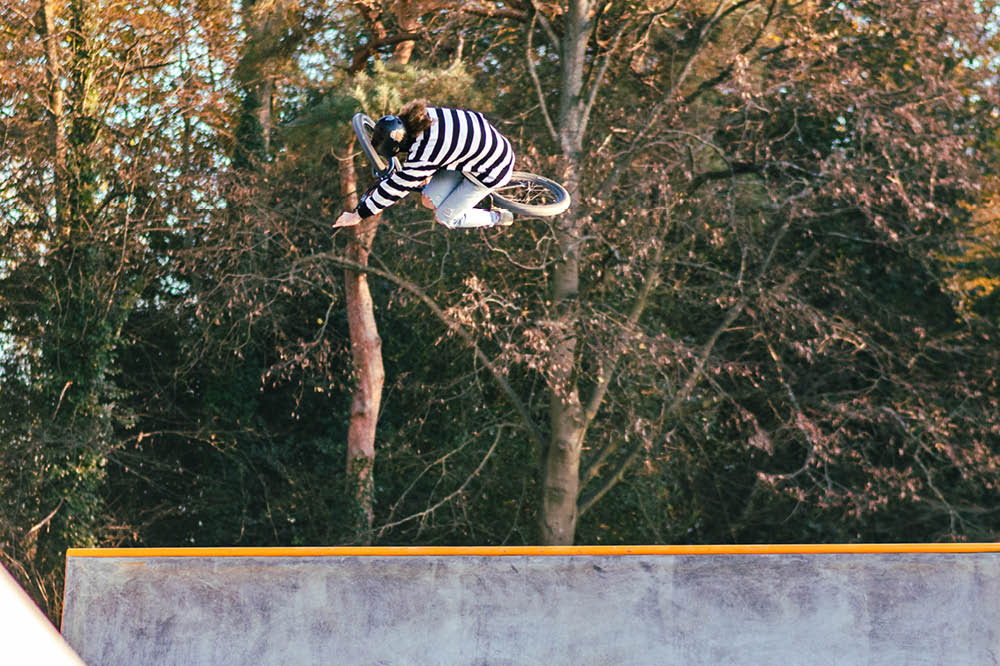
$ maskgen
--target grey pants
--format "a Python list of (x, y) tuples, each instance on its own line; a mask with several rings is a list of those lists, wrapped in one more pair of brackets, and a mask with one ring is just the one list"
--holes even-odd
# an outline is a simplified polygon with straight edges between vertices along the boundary
[(470, 228), (492, 226), (496, 224), (498, 218), (491, 212), (473, 207), (488, 195), (491, 189), (473, 181), (458, 171), (442, 169), (436, 173), (422, 191), (423, 195), (427, 196), (435, 206), (435, 213), (437, 221), (449, 228)]

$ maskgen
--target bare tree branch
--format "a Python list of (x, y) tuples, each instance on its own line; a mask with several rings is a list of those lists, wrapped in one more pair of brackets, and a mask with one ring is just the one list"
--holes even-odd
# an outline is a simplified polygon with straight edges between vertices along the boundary
[[(708, 361), (720, 337), (744, 311), (750, 301), (750, 293), (745, 292), (727, 311), (721, 321), (702, 346), (695, 365), (689, 374), (683, 386), (675, 395), (665, 413), (668, 416), (676, 412), (687, 399), (701, 379)], [(624, 473), (638, 458), (646, 444), (641, 441), (631, 447), (623, 460), (613, 474), (603, 482), (599, 488), (581, 497), (578, 506), (580, 516), (585, 513), (623, 478)], [(758, 283), (768, 271), (778, 246), (788, 230), (791, 220), (786, 220), (773, 239), (769, 253), (759, 269), (757, 276)], [(594, 470), (589, 470), (592, 476), (596, 475)]]
[(421, 300), (450, 330), (461, 338), (473, 351), (475, 355), (484, 365), (503, 392), (511, 402), (521, 417), (522, 423), (534, 443), (541, 448), (544, 444), (544, 438), (531, 416), (526, 406), (500, 370), (485, 354), (472, 336), (461, 324), (451, 317), (419, 286), (391, 272), (373, 267), (359, 264), (346, 257), (331, 252), (315, 254), (303, 257), (294, 262), (293, 268), (321, 261), (327, 261), (342, 267), (379, 276), (396, 284)]
[(543, 92), (539, 78), (536, 71), (532, 56), (532, 40), (537, 12), (532, 18), (528, 31), (526, 51), (526, 59), (528, 64), (529, 72), (534, 83), (539, 100), (539, 105), (551, 137), (554, 142), (558, 143), (558, 136), (549, 112), (545, 94)]
[(504, 428), (499, 425), (494, 441), (474, 471), (468, 475), (461, 485), (455, 490), (431, 506), (421, 511), (396, 521), (384, 524), (378, 529), (377, 537), (383, 536), (385, 532), (393, 528), (418, 519), (423, 519), (430, 515), (462, 493), (475, 477), (477, 478), (498, 445)]

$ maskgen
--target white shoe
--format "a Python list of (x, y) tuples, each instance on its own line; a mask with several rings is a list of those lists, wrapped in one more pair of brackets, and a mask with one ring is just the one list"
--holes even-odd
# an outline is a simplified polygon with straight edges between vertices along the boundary
[(503, 209), (491, 211), (497, 215), (498, 219), (495, 226), (510, 226), (513, 222), (513, 214), (510, 210)]

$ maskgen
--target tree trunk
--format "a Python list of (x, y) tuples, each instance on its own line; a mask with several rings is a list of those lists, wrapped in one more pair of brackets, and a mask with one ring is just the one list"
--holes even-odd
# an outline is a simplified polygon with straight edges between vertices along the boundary
[[(404, 33), (416, 33), (420, 28), (420, 17), (427, 13), (447, 7), (453, 7), (460, 4), (450, 0), (396, 0), (392, 3), (391, 10), (395, 17), (400, 30)], [(400, 42), (395, 46), (392, 58), (393, 63), (401, 65), (409, 64), (416, 42), (412, 40), (405, 40)]]
[[(290, 19), (288, 3), (284, 0), (264, 3), (259, 0), (243, 0), (240, 15), (243, 23), (246, 39), (240, 60), (234, 72), (234, 78), (239, 83), (243, 96), (243, 107), (236, 141), (241, 144), (237, 152), (243, 155), (240, 161), (251, 158), (266, 162), (271, 154), (271, 138), (274, 122), (273, 113), (277, 91), (276, 83), (288, 66), (276, 44), (283, 41), (283, 37), (294, 29)], [(282, 47), (291, 49), (294, 42), (288, 41)]]
[[(578, 514), (577, 507), (580, 462), (586, 425), (577, 382), (576, 369), (578, 340), (580, 244), (583, 220), (575, 203), (563, 217), (557, 229), (561, 259), (553, 270), (552, 298), (554, 323), (549, 364), (550, 440), (544, 466), (541, 523), (542, 543), (548, 545), (569, 545), (573, 543)], [(574, 202), (579, 200), (578, 159), (568, 159), (564, 181)]]
[[(353, 505), (356, 539), (364, 543), (370, 543), (374, 514), (374, 479), (375, 437), (384, 380), (381, 345), (366, 273), (352, 270), (345, 270), (346, 305), (352, 354), (356, 383), (353, 396), (348, 437), (347, 464), (347, 493)], [(347, 252), (350, 259), (362, 266), (367, 266), (368, 258), (381, 216), (364, 219), (358, 226), (351, 228), (351, 237)], [(356, 173), (349, 149), (345, 158), (339, 158), (340, 181), (346, 209), (355, 208), (358, 202)]]
[(581, 99), (587, 43), (590, 35), (590, 1), (580, 0), (569, 3), (569, 10), (564, 18), (564, 35), (562, 39), (562, 70), (559, 121), (559, 135), (565, 166), (563, 179), (574, 203), (559, 220), (556, 232), (561, 255), (553, 273), (552, 302), (554, 317), (553, 343), (550, 358), (549, 382), (551, 435), (543, 470), (543, 491), (540, 524), (542, 544), (565, 545), (573, 543), (578, 515), (579, 475), (581, 453), (586, 426), (576, 378), (579, 277), (582, 235), (586, 220), (579, 206), (582, 141), (587, 109)]
[(272, 132), (272, 109), (274, 105), (274, 89), (275, 77), (268, 76), (256, 86), (254, 92), (259, 105), (255, 112), (258, 123), (260, 127), (262, 143), (262, 149), (265, 156), (270, 155), (270, 140)]
[[(384, 379), (384, 369), (381, 352), (381, 344), (366, 272), (345, 269), (346, 304), (353, 363), (356, 383), (353, 396), (348, 436), (347, 469), (347, 493), (353, 505), (356, 540), (370, 544), (374, 517), (374, 480), (375, 440)], [(347, 254), (349, 260), (365, 267), (382, 216), (377, 215), (352, 228)], [(344, 158), (338, 158), (341, 184), (345, 210), (354, 209), (358, 204), (356, 171), (348, 149)], [(409, 31), (419, 28), (419, 15), (426, 9), (427, 3), (396, 2), (393, 8), (402, 29)], [(393, 61), (402, 65), (409, 63), (414, 42), (402, 42), (394, 53)], [(362, 13), (379, 29), (380, 25), (370, 7), (361, 3)]]
[(56, 33), (55, 17), (56, 3), (52, 0), (43, 0), (38, 25), (38, 32), (43, 38), (45, 46), (49, 107), (49, 138), (55, 174), (56, 219), (61, 225), (65, 212), (65, 189), (63, 185), (66, 166), (66, 135), (63, 118), (64, 114), (64, 94), (60, 82), (61, 62), (59, 48), (59, 37)]

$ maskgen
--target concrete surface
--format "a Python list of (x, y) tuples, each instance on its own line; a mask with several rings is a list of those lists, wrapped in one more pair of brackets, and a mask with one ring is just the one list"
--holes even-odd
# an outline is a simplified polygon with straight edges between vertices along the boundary
[(713, 665), (744, 664), (819, 665), (984, 666), (1000, 663), (1000, 552), (979, 553), (785, 554), (561, 556), (94, 557), (68, 557), (63, 634), (90, 666), (375, 665)]
[(0, 663), (4, 666), (84, 666), (84, 664), (47, 618), (4, 567), (0, 566)]

